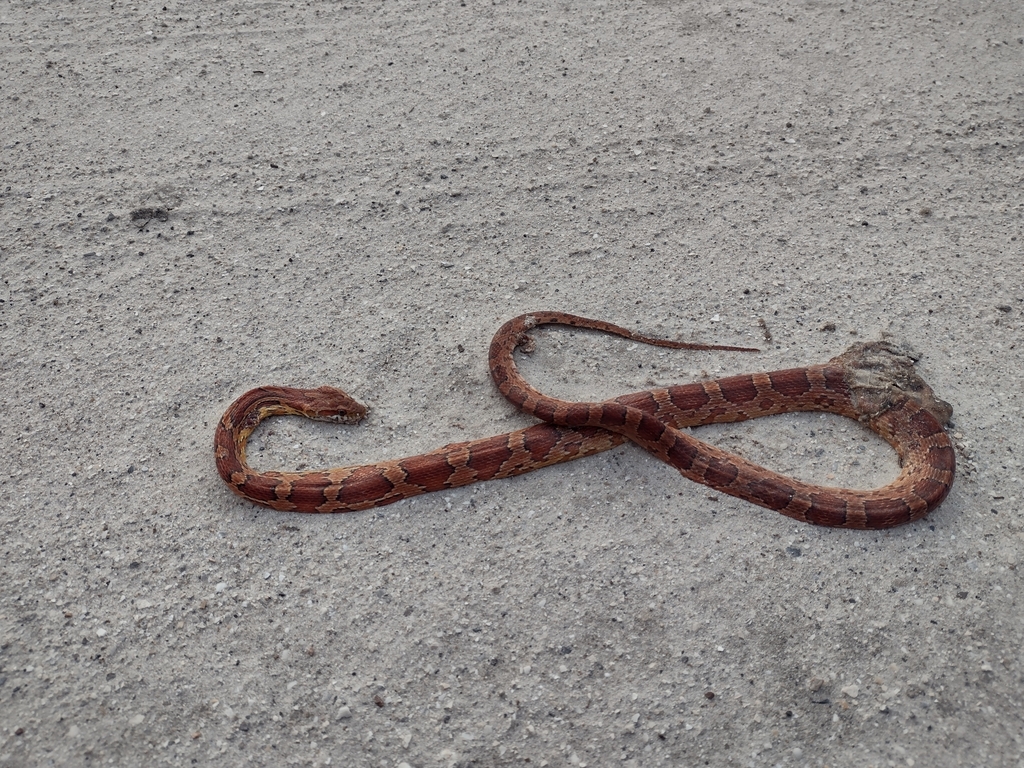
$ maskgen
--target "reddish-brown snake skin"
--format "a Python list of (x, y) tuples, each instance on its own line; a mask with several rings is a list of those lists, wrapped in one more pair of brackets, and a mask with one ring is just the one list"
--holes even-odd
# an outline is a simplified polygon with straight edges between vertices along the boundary
[[(489, 438), (451, 444), (428, 453), (368, 465), (299, 472), (256, 472), (246, 464), (245, 442), (263, 418), (285, 414), (348, 423), (361, 421), (367, 409), (336, 388), (301, 389), (266, 386), (247, 391), (228, 408), (215, 431), (215, 455), (219, 474), (235, 493), (253, 502), (280, 510), (303, 512), (342, 512), (380, 506), (416, 495), (519, 474), (603, 451), (629, 440), (649, 450), (690, 479), (802, 521), (819, 525), (866, 529), (886, 528), (921, 519), (945, 499), (955, 474), (954, 450), (943, 426), (952, 412), (915, 373), (909, 353), (884, 341), (857, 345), (823, 365), (737, 376), (633, 393), (598, 403), (569, 402), (547, 397), (530, 386), (519, 374), (512, 354), (517, 347), (530, 352), (533, 344), (527, 332), (540, 325), (557, 324), (603, 331), (644, 343), (673, 348), (749, 351), (744, 348), (684, 343), (650, 338), (611, 324), (559, 312), (540, 312), (516, 317), (497, 331), (488, 354), (492, 376), (501, 393), (519, 408), (546, 423)], [(870, 491), (816, 486), (783, 476), (705, 443), (680, 430), (688, 427), (798, 411), (827, 411), (862, 422), (893, 445), (902, 468), (894, 482)]]

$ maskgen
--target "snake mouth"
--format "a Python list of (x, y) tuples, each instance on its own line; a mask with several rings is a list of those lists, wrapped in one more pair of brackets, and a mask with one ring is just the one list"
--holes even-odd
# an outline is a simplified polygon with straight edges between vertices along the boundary
[(366, 414), (354, 414), (344, 413), (340, 414), (336, 413), (332, 414), (318, 414), (309, 417), (311, 420), (346, 425), (357, 425), (364, 419)]

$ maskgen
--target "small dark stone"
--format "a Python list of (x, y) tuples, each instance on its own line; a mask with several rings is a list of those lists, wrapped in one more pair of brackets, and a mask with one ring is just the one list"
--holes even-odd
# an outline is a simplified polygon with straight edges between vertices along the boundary
[(160, 208), (144, 207), (135, 209), (131, 213), (131, 217), (132, 221), (148, 221), (154, 219), (161, 221), (167, 221), (169, 217), (167, 210)]

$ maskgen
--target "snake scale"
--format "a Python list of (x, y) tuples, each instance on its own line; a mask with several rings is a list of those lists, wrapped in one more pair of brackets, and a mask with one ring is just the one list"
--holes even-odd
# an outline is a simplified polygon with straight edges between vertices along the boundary
[[(492, 340), (489, 357), (491, 375), (500, 392), (520, 409), (544, 423), (505, 434), (447, 445), (428, 453), (368, 465), (299, 472), (257, 472), (246, 464), (246, 441), (261, 421), (271, 416), (288, 414), (343, 423), (357, 423), (367, 409), (336, 387), (309, 389), (266, 386), (247, 391), (228, 408), (215, 431), (215, 458), (220, 476), (238, 496), (278, 510), (305, 512), (343, 512), (385, 505), (411, 496), (519, 474), (604, 451), (628, 441), (641, 445), (690, 479), (796, 519), (818, 525), (866, 529), (887, 528), (920, 519), (941, 503), (951, 488), (955, 471), (955, 452), (943, 426), (951, 417), (951, 406), (937, 398), (916, 373), (909, 353), (887, 342), (860, 343), (822, 365), (730, 377), (632, 393), (601, 402), (571, 402), (545, 396), (528, 384), (517, 370), (513, 354), (517, 347), (528, 352), (534, 347), (528, 332), (541, 325), (562, 325), (602, 331), (647, 344), (671, 348), (752, 351), (745, 348), (677, 342), (644, 336), (612, 324), (559, 312), (539, 312), (516, 317), (501, 327)], [(814, 486), (774, 472), (694, 438), (683, 429), (704, 424), (731, 422), (797, 411), (830, 412), (862, 422), (896, 448), (902, 469), (887, 486), (868, 491)]]

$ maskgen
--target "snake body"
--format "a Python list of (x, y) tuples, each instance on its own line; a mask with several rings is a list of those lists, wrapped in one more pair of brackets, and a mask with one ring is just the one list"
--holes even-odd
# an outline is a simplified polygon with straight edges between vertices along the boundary
[[(651, 338), (605, 322), (559, 312), (542, 312), (514, 317), (495, 334), (488, 356), (492, 377), (503, 396), (544, 423), (505, 434), (447, 445), (428, 453), (367, 465), (298, 472), (257, 472), (246, 464), (245, 442), (261, 421), (271, 416), (287, 414), (352, 424), (365, 417), (366, 408), (333, 386), (310, 389), (264, 386), (246, 392), (226, 410), (215, 433), (215, 456), (219, 474), (235, 493), (253, 502), (280, 510), (303, 512), (343, 512), (385, 505), (411, 496), (519, 474), (607, 450), (629, 440), (643, 447), (693, 480), (796, 519), (819, 525), (874, 529), (891, 527), (922, 518), (948, 495), (955, 473), (955, 453), (943, 426), (951, 417), (951, 407), (937, 398), (916, 373), (909, 353), (884, 341), (857, 345), (822, 365), (730, 377), (632, 393), (599, 403), (571, 402), (545, 396), (526, 382), (516, 368), (513, 351), (533, 349), (529, 331), (541, 325), (564, 325), (602, 331), (647, 344), (673, 348), (750, 351), (745, 348), (695, 344)], [(682, 429), (703, 424), (732, 422), (797, 411), (830, 412), (862, 422), (889, 442), (898, 453), (902, 469), (892, 483), (870, 491), (813, 486), (774, 472), (694, 438)]]

